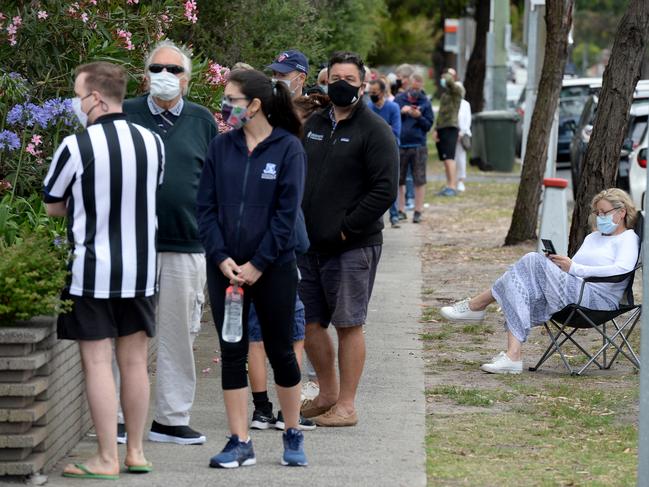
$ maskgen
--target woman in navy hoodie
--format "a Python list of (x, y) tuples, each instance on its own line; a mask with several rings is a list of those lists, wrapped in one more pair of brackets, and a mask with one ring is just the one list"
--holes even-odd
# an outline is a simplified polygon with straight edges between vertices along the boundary
[[(297, 282), (297, 270), (295, 258), (296, 234), (296, 220), (302, 199), (306, 160), (306, 156), (299, 139), (301, 124), (293, 110), (290, 94), (283, 83), (274, 83), (259, 71), (239, 70), (232, 73), (225, 88), (222, 109), (223, 119), (235, 129), (216, 137), (210, 144), (201, 178), (197, 201), (197, 215), (201, 239), (206, 251), (208, 285), (213, 316), (219, 335), (222, 359), (222, 385), (231, 436), (223, 451), (211, 458), (210, 467), (232, 468), (256, 463), (252, 442), (248, 435), (248, 398), (246, 364), (248, 345), (247, 323), (251, 301), (255, 304), (266, 352), (272, 367), (285, 423), (283, 465), (306, 465), (302, 433), (298, 428), (301, 373), (292, 346), (292, 338)], [(224, 318), (225, 289), (234, 282), (244, 286), (243, 327), (242, 339), (236, 343), (225, 342), (221, 335)]]

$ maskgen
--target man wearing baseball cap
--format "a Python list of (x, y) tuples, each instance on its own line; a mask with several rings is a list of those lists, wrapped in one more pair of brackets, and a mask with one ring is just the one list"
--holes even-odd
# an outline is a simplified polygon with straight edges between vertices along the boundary
[(309, 64), (306, 56), (298, 50), (287, 50), (279, 53), (272, 64), (266, 67), (273, 71), (273, 80), (285, 83), (289, 90), (293, 98), (303, 95), (303, 90), (307, 77), (309, 68)]

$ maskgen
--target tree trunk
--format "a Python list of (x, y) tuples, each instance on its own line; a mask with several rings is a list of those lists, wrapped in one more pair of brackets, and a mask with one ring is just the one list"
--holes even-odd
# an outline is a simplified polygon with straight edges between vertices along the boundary
[(505, 245), (513, 245), (526, 240), (535, 239), (536, 235), (542, 178), (545, 170), (549, 138), (554, 114), (558, 104), (563, 73), (567, 57), (568, 34), (572, 24), (572, 15), (574, 0), (547, 0), (545, 9), (546, 37), (544, 59), (536, 102), (532, 116), (520, 183), (515, 207)]
[(610, 58), (603, 75), (603, 84), (599, 99), (593, 130), (585, 155), (577, 190), (570, 233), (569, 256), (574, 254), (590, 231), (589, 225), (590, 203), (593, 197), (603, 189), (614, 187), (621, 150), (625, 135), (635, 87), (639, 78), (649, 35), (649, 6), (646, 0), (631, 0), (625, 13), (618, 26)]
[(470, 103), (472, 113), (482, 112), (484, 105), (484, 85), (486, 70), (486, 52), (487, 36), (489, 28), (490, 12), (490, 2), (487, 0), (477, 0), (474, 18), (476, 23), (476, 29), (475, 42), (466, 69), (464, 84), (466, 92), (466, 100)]

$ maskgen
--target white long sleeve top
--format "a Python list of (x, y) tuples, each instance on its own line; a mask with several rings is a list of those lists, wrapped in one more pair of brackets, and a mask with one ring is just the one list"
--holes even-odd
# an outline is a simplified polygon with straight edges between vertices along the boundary
[[(582, 245), (573, 257), (569, 273), (581, 278), (592, 277), (607, 277), (627, 273), (635, 267), (639, 253), (639, 237), (633, 230), (629, 229), (618, 235), (604, 235), (597, 230), (586, 237)], [(627, 285), (628, 279), (619, 283), (588, 283), (602, 292), (611, 296), (619, 301), (622, 296)]]

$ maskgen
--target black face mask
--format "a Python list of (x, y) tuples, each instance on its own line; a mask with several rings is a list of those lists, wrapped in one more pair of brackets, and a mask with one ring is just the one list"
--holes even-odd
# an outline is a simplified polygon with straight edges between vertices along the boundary
[(380, 95), (370, 95), (370, 98), (372, 102), (376, 104), (376, 103), (380, 101)]
[(358, 91), (360, 87), (353, 86), (344, 80), (339, 80), (328, 85), (328, 94), (333, 104), (339, 107), (347, 107), (358, 101), (359, 98)]

